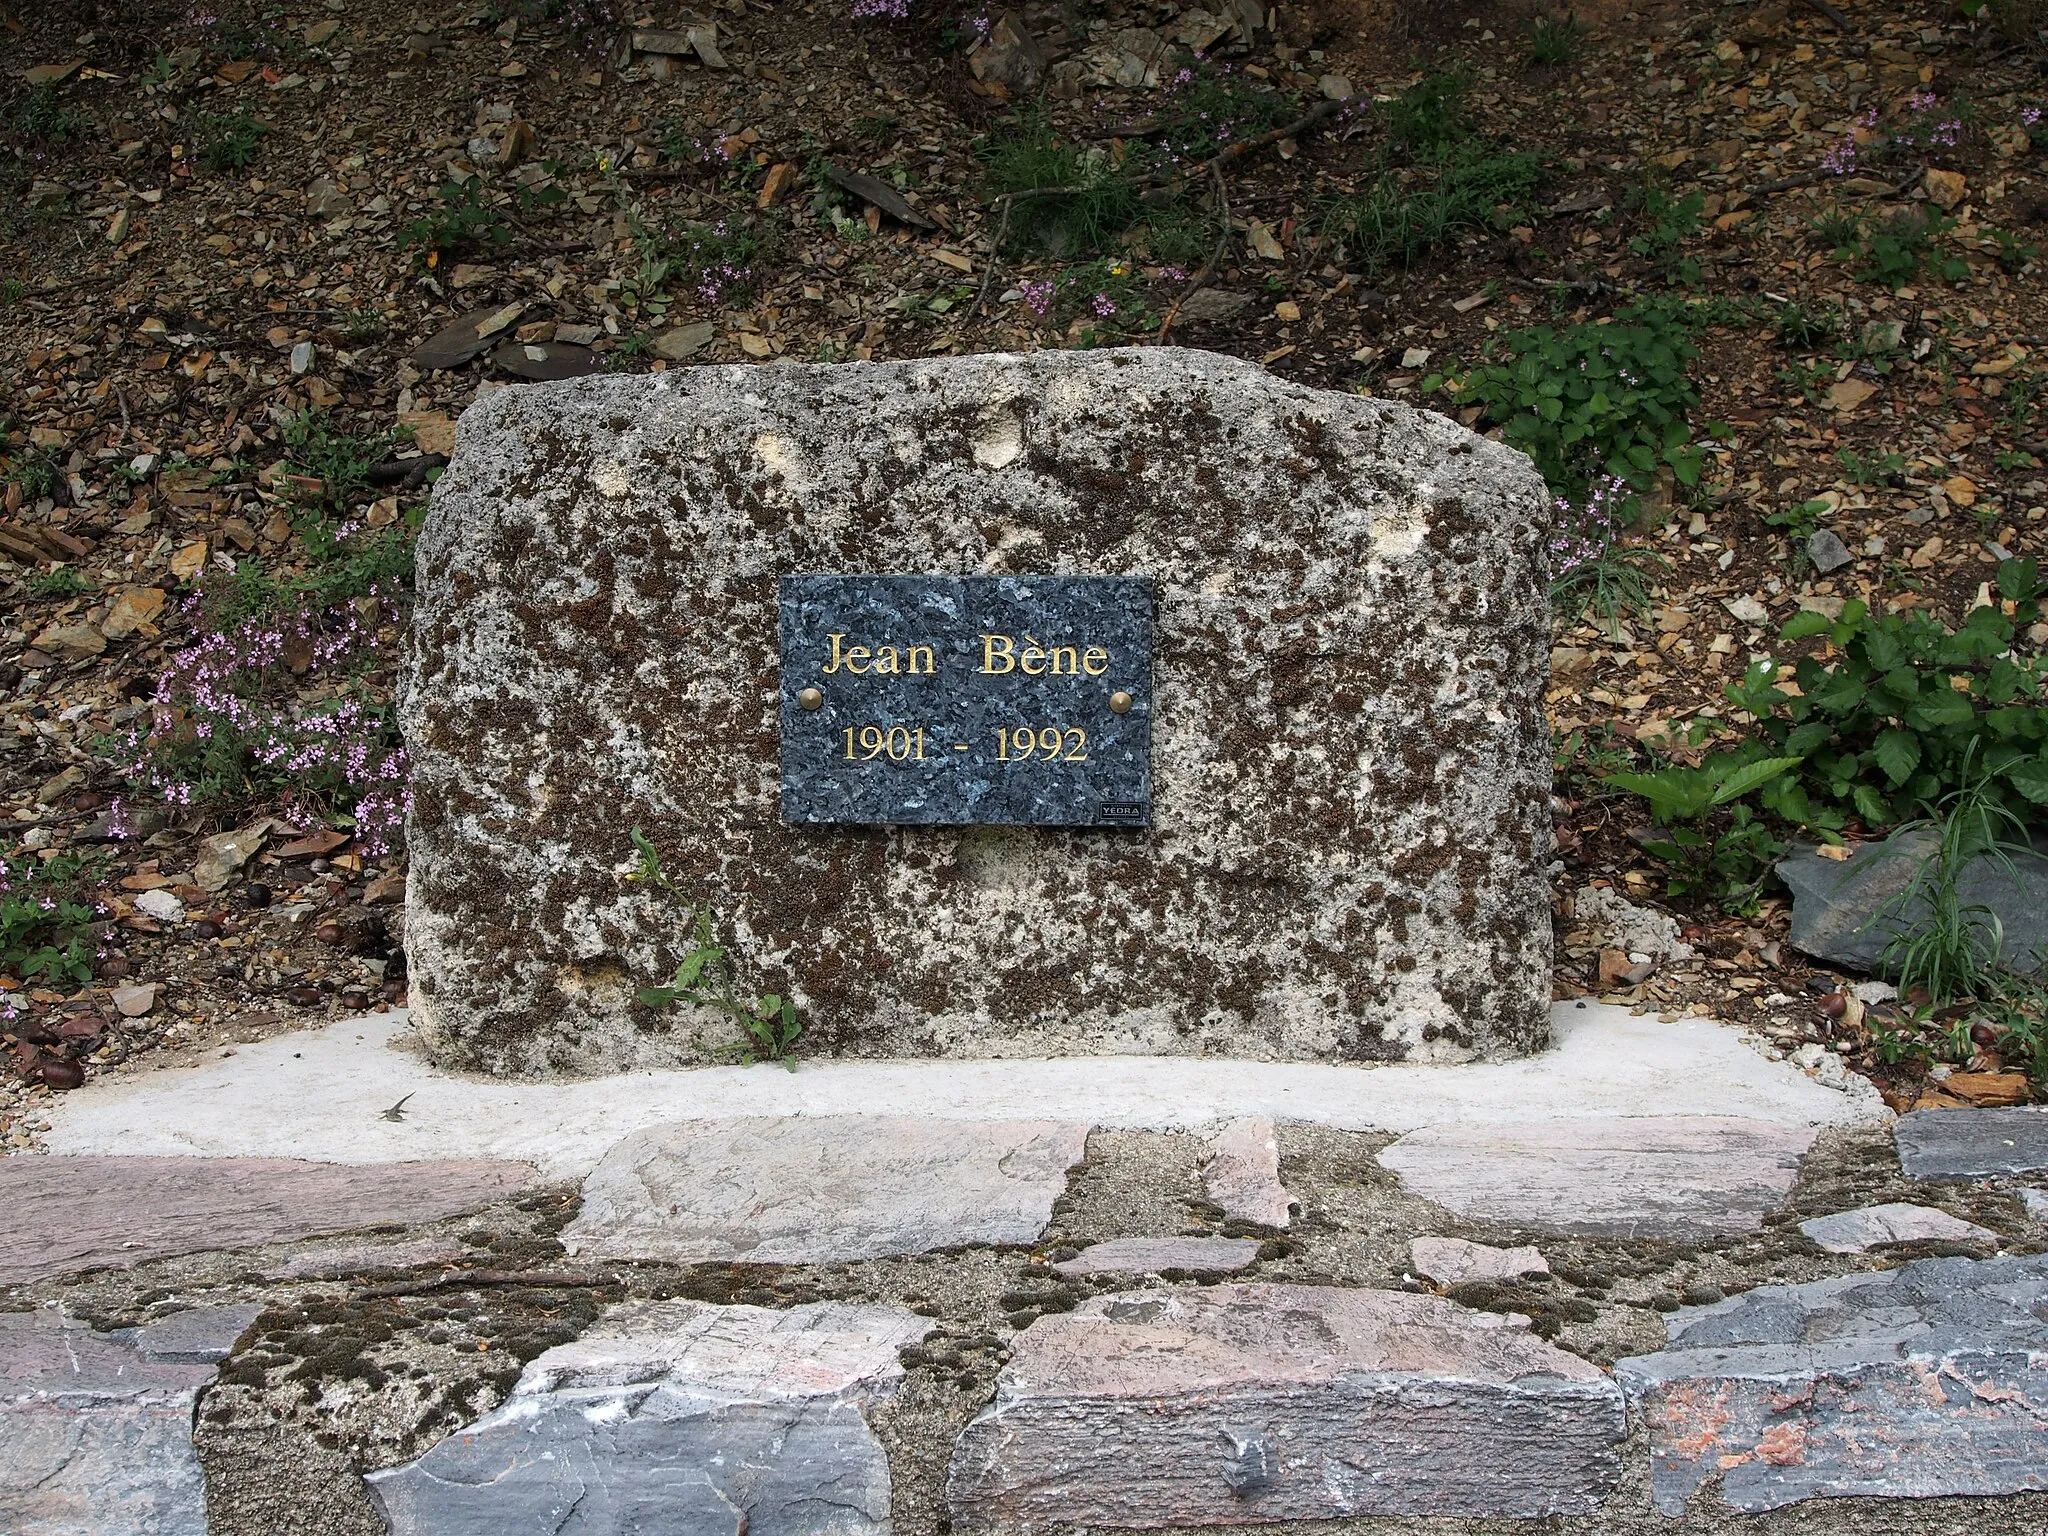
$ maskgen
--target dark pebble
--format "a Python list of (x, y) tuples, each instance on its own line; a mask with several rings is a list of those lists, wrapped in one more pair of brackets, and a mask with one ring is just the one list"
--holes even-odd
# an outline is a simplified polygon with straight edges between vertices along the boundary
[(221, 933), (220, 925), (209, 919), (203, 919), (193, 925), (192, 932), (194, 937), (204, 941), (208, 941), (218, 938)]
[(46, 1059), (41, 1066), (42, 1081), (53, 1089), (67, 1091), (81, 1087), (86, 1079), (84, 1069), (75, 1062), (58, 1059)]
[(318, 1005), (322, 999), (318, 988), (308, 985), (297, 985), (286, 990), (286, 1000), (296, 1006), (309, 1007)]
[(267, 886), (252, 882), (244, 888), (243, 894), (246, 905), (253, 910), (267, 908), (273, 900), (273, 894)]
[(1835, 991), (1821, 998), (1818, 1005), (1819, 1011), (1828, 1018), (1841, 1018), (1846, 1011), (1847, 1004), (1846, 995)]
[(1817, 974), (1806, 977), (1805, 986), (1810, 991), (1820, 995), (1839, 994), (1841, 990), (1841, 983), (1838, 978)]
[(332, 920), (320, 924), (313, 935), (319, 942), (331, 946), (339, 946), (345, 942), (347, 935), (341, 924)]
[(382, 995), (385, 1000), (395, 1005), (402, 1005), (405, 1001), (407, 989), (405, 983), (401, 981), (387, 981), (382, 988)]
[(1970, 1037), (1974, 1043), (1981, 1047), (1989, 1048), (1997, 1044), (1998, 1037), (1996, 1031), (1988, 1024), (1980, 1022), (1970, 1028)]
[(116, 954), (108, 956), (100, 961), (97, 968), (100, 977), (116, 979), (127, 976), (132, 968), (130, 961), (123, 955)]

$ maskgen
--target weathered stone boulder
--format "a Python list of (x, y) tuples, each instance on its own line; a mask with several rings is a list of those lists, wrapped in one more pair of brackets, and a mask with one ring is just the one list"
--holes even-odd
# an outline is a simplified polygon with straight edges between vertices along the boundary
[[(577, 1072), (706, 1059), (736, 1032), (712, 1011), (654, 1011), (637, 999), (687, 952), (684, 905), (707, 905), (742, 989), (791, 998), (809, 1025), (803, 1049), (855, 1055), (1231, 1054), (1302, 1059), (1457, 1059), (1525, 1053), (1546, 1041), (1550, 931), (1546, 879), (1550, 761), (1542, 705), (1549, 627), (1540, 545), (1546, 498), (1527, 459), (1431, 413), (1282, 382), (1248, 364), (1201, 352), (1149, 349), (864, 365), (710, 368), (501, 391), (467, 411), (419, 546), (419, 603), (401, 718), (414, 760), (408, 931), (414, 1016), (438, 1060), (507, 1073)], [(778, 577), (817, 574), (1142, 576), (1153, 590), (1150, 825), (1108, 828), (785, 825), (779, 815)], [(634, 881), (636, 826), (654, 843), (676, 896)]]

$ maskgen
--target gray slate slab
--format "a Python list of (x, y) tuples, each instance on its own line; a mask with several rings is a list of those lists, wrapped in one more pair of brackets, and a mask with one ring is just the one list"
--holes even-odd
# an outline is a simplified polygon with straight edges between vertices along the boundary
[(891, 1478), (867, 1415), (893, 1395), (902, 1375), (897, 1351), (925, 1337), (930, 1321), (898, 1308), (813, 1302), (784, 1311), (688, 1302), (633, 1302), (611, 1308), (589, 1334), (532, 1360), (505, 1405), (439, 1443), (417, 1461), (367, 1479), (396, 1536), (596, 1536), (600, 1533), (674, 1532), (689, 1536), (887, 1536)]
[(1221, 1127), (1205, 1148), (1200, 1171), (1206, 1196), (1230, 1218), (1286, 1230), (1299, 1204), (1280, 1181), (1277, 1136), (1271, 1119), (1261, 1116), (1239, 1118)]
[(638, 1132), (610, 1151), (584, 1184), (582, 1208), (563, 1236), (579, 1255), (689, 1263), (713, 1261), (828, 1263), (965, 1245), (1031, 1243), (1043, 1232), (1070, 1168), (1084, 1154), (1087, 1124), (1036, 1120), (956, 1121), (884, 1116), (820, 1116), (684, 1122)]
[(1640, 1118), (1433, 1126), (1405, 1136), (1379, 1153), (1379, 1161), (1399, 1176), (1404, 1188), (1466, 1217), (1517, 1226), (1588, 1235), (1693, 1237), (1754, 1230), (1789, 1191), (1815, 1131), (1732, 1117), (1644, 1117)]
[(0, 1158), (0, 1284), (18, 1284), (94, 1267), (123, 1266), (172, 1255), (256, 1245), (321, 1232), (436, 1220), (478, 1208), (538, 1181), (532, 1165), (513, 1161), (453, 1160), (387, 1164), (335, 1164), (252, 1158), (57, 1156)]
[(1900, 1118), (1894, 1126), (1894, 1139), (1904, 1173), (1915, 1179), (1978, 1178), (2048, 1169), (2048, 1108), (2018, 1107), (1994, 1109), (1939, 1109), (1915, 1111)]
[(1649, 1424), (1654, 1497), (1663, 1512), (1677, 1514), (1707, 1479), (1719, 1475), (1722, 1501), (1740, 1511), (1768, 1510), (1809, 1498), (1857, 1495), (1903, 1499), (2048, 1489), (2048, 1255), (1996, 1260), (1938, 1259), (1796, 1286), (1762, 1287), (1712, 1307), (1680, 1310), (1669, 1319), (1670, 1349), (1617, 1363), (1616, 1375)]
[[(1804, 953), (1842, 967), (1873, 973), (1885, 970), (1884, 955), (1894, 936), (1923, 922), (1929, 906), (1922, 896), (1886, 912), (1887, 904), (1909, 887), (1938, 844), (1937, 834), (1925, 829), (1898, 832), (1881, 842), (1858, 845), (1846, 861), (1823, 858), (1811, 847), (1797, 849), (1775, 866), (1795, 898), (1789, 940)], [(1999, 917), (2003, 931), (2002, 959), (2008, 967), (2038, 975), (2043, 948), (2048, 946), (2048, 857), (2022, 848), (2003, 861), (1982, 855), (1966, 866), (1959, 881), (1959, 898), (1965, 906), (1986, 906)]]
[(1257, 1259), (1260, 1243), (1247, 1239), (1170, 1237), (1166, 1238), (1135, 1237), (1108, 1240), (1083, 1249), (1076, 1257), (1055, 1263), (1052, 1267), (1062, 1275), (1074, 1276), (1098, 1273), (1158, 1274), (1170, 1271), (1225, 1273), (1245, 1269)]
[(1800, 1231), (1826, 1251), (1834, 1253), (1856, 1253), (1891, 1244), (1930, 1240), (1998, 1243), (1998, 1234), (1935, 1208), (1907, 1203), (1890, 1203), (1814, 1218), (1800, 1223)]
[(189, 1311), (116, 1334), (102, 1334), (48, 1310), (0, 1315), (0, 1530), (11, 1536), (207, 1536), (204, 1482), (191, 1440), (196, 1396), (214, 1378), (215, 1364), (257, 1309), (238, 1307)]
[(1597, 1367), (1543, 1343), (1514, 1321), (1431, 1297), (1381, 1291), (1281, 1285), (1236, 1284), (1091, 1297), (1072, 1312), (1040, 1318), (1016, 1337), (993, 1403), (957, 1439), (946, 1491), (956, 1530), (1006, 1530), (1040, 1524), (1149, 1528), (1385, 1514), (1539, 1516), (1590, 1511), (1615, 1485), (1624, 1420), (1620, 1391)]

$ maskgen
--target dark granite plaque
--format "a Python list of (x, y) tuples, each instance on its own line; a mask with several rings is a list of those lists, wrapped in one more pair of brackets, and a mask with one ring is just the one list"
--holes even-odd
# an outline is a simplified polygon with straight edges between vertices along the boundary
[(965, 577), (805, 575), (780, 579), (780, 754), (782, 819), (794, 823), (982, 824), (1139, 827), (1149, 823), (1151, 581), (1127, 577)]

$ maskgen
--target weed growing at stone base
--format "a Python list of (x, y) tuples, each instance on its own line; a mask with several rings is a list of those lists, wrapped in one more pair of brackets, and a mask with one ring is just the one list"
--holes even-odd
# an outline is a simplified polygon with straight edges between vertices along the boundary
[[(735, 989), (726, 949), (718, 944), (710, 908), (687, 905), (682, 926), (692, 945), (667, 983), (638, 990), (637, 999), (645, 1006), (662, 1011), (682, 1002), (714, 1010), (742, 1031), (742, 1041), (732, 1051), (750, 1065), (759, 1060), (781, 1061), (794, 1071), (790, 1054), (804, 1027), (792, 1004), (777, 994), (766, 994), (744, 1004)], [(656, 849), (637, 825), (630, 834), (640, 862), (629, 880), (656, 888), (680, 901), (685, 900), (662, 871)]]
[(255, 161), (261, 141), (271, 130), (244, 109), (231, 114), (193, 112), (185, 118), (188, 153), (201, 170), (210, 174), (219, 174), (247, 168)]
[[(1926, 915), (1888, 944), (1884, 961), (1906, 994), (1922, 987), (1935, 1007), (1991, 991), (1991, 978), (2004, 959), (2003, 927), (1991, 908), (1961, 899), (1963, 873), (1979, 859), (1991, 859), (2012, 875), (2011, 853), (2025, 848), (2025, 825), (1992, 791), (1988, 774), (1973, 777), (1943, 797), (1928, 816), (1901, 827), (1901, 833), (1923, 828), (1935, 834), (1935, 850), (1910, 880), (1880, 908), (1877, 918), (1898, 920), (1924, 902)], [(1973, 750), (1966, 750), (1963, 768), (1967, 775)], [(1967, 1039), (1961, 1042), (1966, 1055), (1973, 1048)]]
[(7, 126), (11, 135), (44, 146), (52, 146), (80, 138), (92, 128), (92, 121), (88, 115), (63, 101), (54, 85), (42, 84), (32, 88), (14, 103), (7, 115)]
[(93, 589), (70, 566), (59, 566), (48, 572), (37, 574), (29, 578), (28, 587), (32, 596), (46, 600), (62, 600), (82, 596)]
[(633, 292), (643, 306), (658, 311), (666, 306), (666, 292), (673, 284), (687, 291), (704, 306), (715, 307), (743, 302), (754, 293), (772, 251), (772, 227), (750, 218), (721, 219), (713, 222), (687, 221), (672, 229), (650, 220), (637, 207), (628, 213), (629, 228), (641, 263)]
[(1104, 145), (1078, 142), (1057, 132), (1044, 112), (1034, 106), (976, 142), (975, 151), (985, 170), (988, 196), (1010, 199), (1006, 234), (1021, 249), (1041, 249), (1059, 258), (1108, 250), (1136, 219), (1141, 205), (1135, 176)]
[(47, 860), (0, 860), (0, 971), (23, 980), (42, 978), (54, 984), (79, 983), (91, 980), (95, 948), (86, 931), (97, 915), (88, 897), (88, 862), (82, 855), (66, 854)]
[[(398, 607), (383, 594), (370, 594), (347, 605), (282, 614), (266, 611), (208, 634), (171, 657), (157, 683), (151, 717), (112, 745), (130, 784), (175, 806), (235, 808), (255, 798), (282, 797), (322, 817), (351, 810), (364, 851), (379, 855), (398, 843), (409, 803), (408, 760), (389, 707), (372, 702), (359, 679), (381, 659)], [(204, 621), (204, 596), (193, 598), (192, 618)]]
[(1700, 273), (1699, 258), (1684, 254), (1685, 245), (1698, 236), (1705, 197), (1696, 191), (1675, 199), (1661, 187), (1653, 184), (1642, 188), (1639, 205), (1644, 227), (1628, 241), (1631, 252), (1653, 263), (1670, 280), (1686, 284), (1697, 283)]

